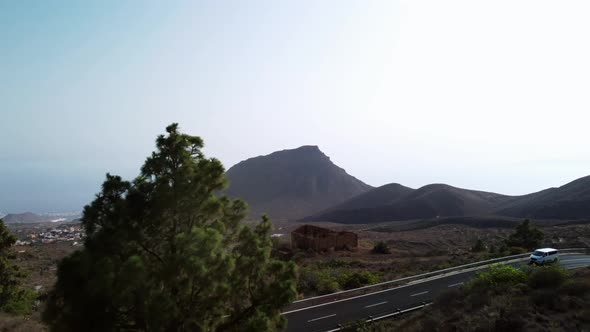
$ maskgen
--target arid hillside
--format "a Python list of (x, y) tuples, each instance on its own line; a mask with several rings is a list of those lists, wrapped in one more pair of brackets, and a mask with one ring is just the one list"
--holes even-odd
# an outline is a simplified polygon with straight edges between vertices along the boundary
[(558, 188), (552, 188), (535, 193), (521, 196), (511, 196), (488, 192), (458, 188), (443, 184), (430, 184), (415, 190), (398, 184), (391, 184), (376, 188), (342, 203), (331, 207), (319, 213), (303, 218), (304, 222), (324, 221), (350, 224), (371, 223), (452, 217), (478, 217), (484, 219), (491, 216), (521, 218), (533, 218), (539, 220), (573, 220), (590, 219), (590, 177), (584, 177)]
[(278, 151), (266, 156), (260, 156), (243, 161), (232, 167), (227, 172), (229, 186), (226, 192), (231, 197), (244, 199), (249, 205), (251, 217), (257, 217), (264, 213), (268, 214), (272, 219), (297, 219), (320, 211), (372, 189), (372, 187), (350, 175), (343, 169), (337, 166), (316, 146), (303, 146), (297, 149)]

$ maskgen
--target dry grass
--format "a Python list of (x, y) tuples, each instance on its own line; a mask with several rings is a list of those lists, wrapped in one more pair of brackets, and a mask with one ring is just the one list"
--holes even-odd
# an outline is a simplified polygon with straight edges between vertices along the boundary
[[(585, 293), (580, 291), (570, 294), (564, 287), (541, 290), (527, 289), (525, 285), (518, 285), (498, 293), (488, 294), (486, 306), (475, 307), (466, 300), (474, 296), (462, 294), (462, 290), (455, 290), (453, 294), (446, 294), (447, 298), (439, 297), (431, 307), (394, 320), (375, 324), (365, 331), (383, 331), (383, 326), (387, 326), (389, 330), (410, 331), (553, 331), (557, 332), (582, 331), (590, 330), (589, 308), (590, 300), (587, 285)], [(575, 271), (570, 280), (571, 283), (586, 284), (590, 278), (590, 269)], [(538, 297), (544, 293), (548, 296)]]
[(14, 316), (2, 313), (0, 313), (0, 332), (35, 332), (48, 331), (45, 325), (41, 323), (40, 314), (37, 312), (30, 316), (22, 317)]

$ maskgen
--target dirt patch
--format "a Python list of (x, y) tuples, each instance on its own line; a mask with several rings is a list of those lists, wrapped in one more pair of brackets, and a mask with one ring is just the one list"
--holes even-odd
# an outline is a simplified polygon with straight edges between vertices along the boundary
[(14, 246), (12, 249), (16, 256), (16, 264), (29, 273), (25, 281), (25, 285), (34, 289), (36, 286), (38, 291), (44, 291), (50, 289), (56, 281), (57, 264), (62, 259), (82, 247), (80, 246), (73, 246), (71, 242), (57, 242), (28, 246)]

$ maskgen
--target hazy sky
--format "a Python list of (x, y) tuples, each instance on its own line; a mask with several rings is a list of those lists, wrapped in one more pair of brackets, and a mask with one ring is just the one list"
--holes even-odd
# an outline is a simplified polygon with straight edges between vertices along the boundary
[(155, 137), (171, 122), (179, 122), (184, 131), (204, 138), (208, 155), (219, 158), (227, 168), (246, 158), (304, 145), (316, 145), (349, 173), (374, 186), (395, 182), (414, 187), (436, 182), (509, 194), (522, 194), (562, 184), (590, 173), (590, 41), (590, 1), (342, 1), (59, 1), (0, 1), (0, 212), (78, 210), (92, 199), (107, 171), (133, 178), (147, 155), (153, 150)]

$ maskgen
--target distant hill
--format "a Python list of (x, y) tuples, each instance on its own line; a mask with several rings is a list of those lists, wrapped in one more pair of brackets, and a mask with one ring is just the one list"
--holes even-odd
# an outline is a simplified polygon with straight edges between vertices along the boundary
[(41, 222), (46, 221), (46, 218), (44, 218), (36, 214), (29, 212), (24, 212), (26, 213), (14, 214), (8, 214), (6, 215), (2, 218), (5, 223), (30, 223)]
[[(226, 192), (229, 196), (243, 199), (249, 204), (251, 217), (258, 217), (264, 213), (269, 214), (273, 219), (346, 223), (374, 223), (407, 220), (421, 220), (443, 218), (486, 217), (532, 218), (538, 220), (590, 220), (590, 176), (579, 179), (558, 188), (552, 188), (523, 196), (509, 196), (496, 193), (458, 188), (444, 184), (432, 184), (414, 189), (395, 183), (374, 188), (353, 177), (337, 166), (316, 146), (303, 146), (296, 149), (279, 151), (266, 156), (255, 157), (241, 162), (227, 171), (229, 186)], [(460, 220), (473, 220), (469, 218)]]
[(243, 199), (248, 203), (251, 216), (258, 217), (265, 212), (273, 219), (294, 220), (318, 212), (370, 190), (372, 187), (350, 175), (343, 169), (337, 166), (316, 146), (303, 146), (296, 149), (279, 151), (268, 155), (248, 159), (237, 164), (229, 169), (226, 175), (230, 184), (226, 192), (229, 196)]
[(381, 186), (368, 191), (352, 198), (342, 203), (332, 207), (322, 213), (337, 210), (348, 210), (358, 208), (371, 208), (394, 203), (413, 192), (414, 189), (406, 187), (400, 184), (394, 183)]
[(574, 181), (558, 188), (551, 188), (535, 193), (519, 196), (510, 196), (487, 192), (463, 189), (443, 184), (434, 184), (425, 186), (415, 190), (396, 184), (391, 184), (376, 188), (342, 203), (338, 204), (320, 212), (301, 219), (306, 222), (321, 221), (344, 223), (374, 223), (392, 221), (456, 217), (493, 217), (530, 218), (540, 220), (585, 220), (590, 219), (590, 175)]
[(508, 196), (487, 192), (463, 189), (443, 184), (432, 184), (416, 189), (407, 188), (398, 184), (389, 184), (372, 190), (341, 204), (337, 205), (317, 214), (301, 219), (305, 221), (327, 221), (343, 223), (373, 223), (391, 221), (456, 216), (488, 215), (493, 212), (495, 207), (512, 199)]
[(497, 207), (496, 214), (505, 216), (534, 218), (551, 219), (581, 219), (590, 217), (590, 175), (576, 180), (558, 188), (552, 188), (531, 194), (517, 197), (511, 201)]

